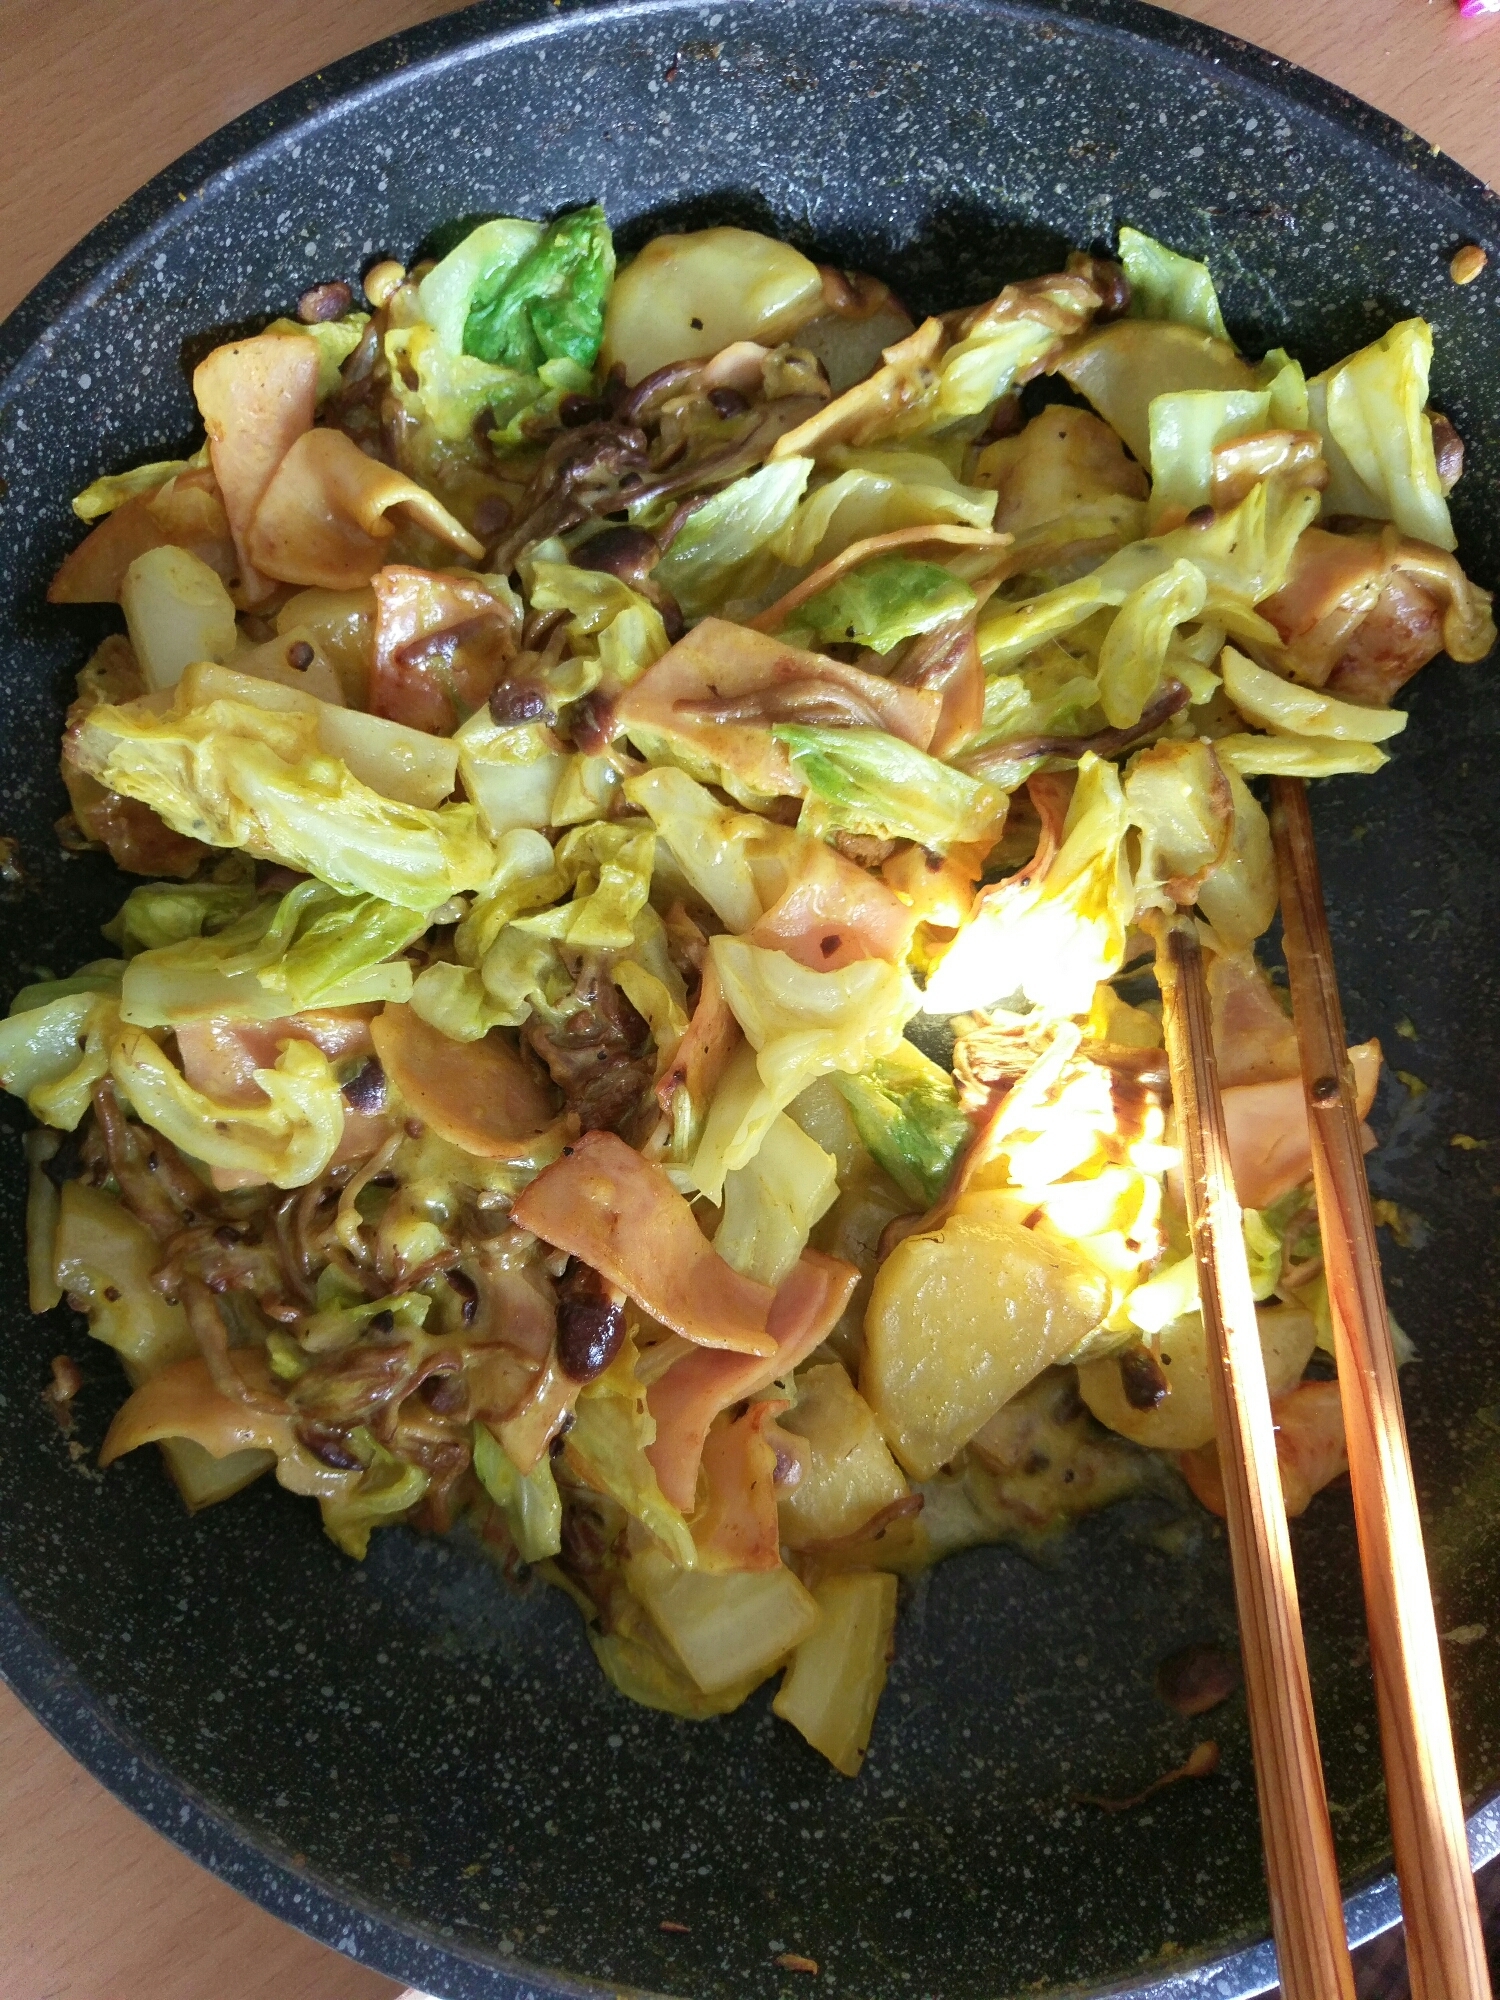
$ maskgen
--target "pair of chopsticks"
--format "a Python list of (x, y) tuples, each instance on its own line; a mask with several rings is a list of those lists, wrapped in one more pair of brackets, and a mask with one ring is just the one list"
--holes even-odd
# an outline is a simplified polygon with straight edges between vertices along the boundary
[[(1311, 1130), (1314, 1179), (1331, 1310), (1413, 2000), (1489, 2000), (1491, 1990), (1469, 1859), (1422, 1537), (1360, 1140), (1359, 1121), (1305, 788), (1301, 780), (1276, 778), (1271, 813), (1290, 986)], [(1271, 1411), (1229, 1158), (1201, 950), (1190, 918), (1163, 925), (1157, 954), (1191, 1235), (1197, 1260), (1233, 1570), (1274, 1937), (1284, 2000), (1353, 2000), (1353, 1981), (1316, 1731)]]

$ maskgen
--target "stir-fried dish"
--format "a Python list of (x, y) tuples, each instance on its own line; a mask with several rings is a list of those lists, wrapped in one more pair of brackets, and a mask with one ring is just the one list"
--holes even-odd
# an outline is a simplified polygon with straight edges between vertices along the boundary
[[(0, 1081), (30, 1106), (30, 1294), (39, 1312), (67, 1298), (130, 1378), (100, 1464), (156, 1441), (192, 1509), (272, 1471), (357, 1559), (377, 1526), (469, 1527), (516, 1577), (535, 1571), (574, 1598), (603, 1671), (631, 1698), (691, 1718), (726, 1712), (783, 1669), (774, 1707), (843, 1772), (858, 1771), (887, 1669), (901, 1577), (974, 1543), (1035, 1538), (1150, 1482), (1222, 1509), (1195, 1271), (1186, 1237), (1150, 939), (1163, 914), (1192, 909), (1209, 959), (1215, 1042), (1289, 1507), (1299, 1511), (1345, 1464), (1298, 1059), (1284, 998), (1254, 955), (1276, 903), (1261, 776), (1374, 774), (1408, 719), (1391, 701), (1436, 653), (1474, 662), (1494, 643), (1489, 599), (1459, 568), (1447, 503), (1463, 444), (1428, 401), (1431, 329), (1413, 318), (1311, 379), (1285, 351), (1251, 360), (1227, 336), (1209, 270), (1128, 229), (1117, 249), (916, 324), (887, 286), (736, 228), (658, 237), (621, 267), (596, 206), (551, 221), (489, 220), (418, 264), (367, 273), (368, 313), (336, 282), (196, 367), (202, 450), (95, 481), (74, 504), (92, 530), (57, 571), (53, 601), (119, 603), (125, 625), (82, 668), (64, 739), (65, 845), (102, 848), (135, 877), (96, 960), (25, 987), (0, 1030)], [(1366, 1111), (1382, 1060), (1373, 1041), (1350, 1051)]]

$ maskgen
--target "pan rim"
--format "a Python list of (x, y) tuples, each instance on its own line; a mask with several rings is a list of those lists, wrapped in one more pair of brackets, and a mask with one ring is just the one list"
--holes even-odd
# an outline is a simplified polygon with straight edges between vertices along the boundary
[[(333, 1887), (208, 1802), (109, 1716), (107, 1697), (93, 1694), (67, 1659), (28, 1617), (5, 1578), (0, 1575), (0, 1676), (65, 1749), (116, 1796), (201, 1865), (304, 1933), (416, 1986), (458, 1975), (497, 2000), (652, 2000), (652, 1995), (445, 1941), (436, 1930), (398, 1919), (349, 1890)], [(571, 32), (577, 22), (644, 21), (698, 9), (701, 0), (485, 0), (371, 44), (266, 98), (177, 158), (87, 233), (0, 322), (0, 414), (15, 403), (49, 355), (49, 336), (108, 292), (128, 267), (171, 234), (196, 201), (248, 173), (306, 132), (411, 86), (413, 79)], [(1217, 71), (1332, 128), (1422, 179), (1447, 199), (1473, 236), (1500, 249), (1500, 194), (1392, 117), (1301, 67), (1240, 38), (1139, 0), (822, 0), (847, 12), (917, 15), (937, 12), (1011, 15), (1030, 25), (1108, 41), (1124, 38)], [(1274, 1955), (1266, 1942), (1206, 1948), (1160, 1972), (1109, 1984), (1059, 1989), (1055, 2000), (1253, 2000), (1275, 1987)], [(1344, 1895), (1350, 1944), (1368, 1943), (1400, 1922), (1395, 1878), (1388, 1870), (1358, 1880)], [(1469, 1814), (1470, 1865), (1476, 1869), (1500, 1855), (1499, 1791)], [(726, 13), (749, 14), (774, 0), (717, 0)]]

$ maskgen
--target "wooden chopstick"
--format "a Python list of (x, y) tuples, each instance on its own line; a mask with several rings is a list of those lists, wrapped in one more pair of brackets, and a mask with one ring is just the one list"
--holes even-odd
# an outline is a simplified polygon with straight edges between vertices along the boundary
[(1359, 1131), (1359, 1119), (1305, 786), (1299, 779), (1274, 778), (1271, 821), (1281, 897), (1285, 953), (1311, 1126), (1313, 1167), (1362, 1569), (1397, 1874), (1400, 1886), (1413, 2000), (1487, 2000), (1491, 1992), (1455, 1765), (1436, 1626)]
[(1272, 1920), (1284, 2000), (1353, 2000), (1353, 1979), (1343, 1919), (1342, 1899), (1319, 1753), (1273, 1425), (1238, 1203), (1234, 1194), (1201, 949), (1190, 918), (1164, 921), (1157, 935), (1157, 974), (1164, 998), (1166, 1037), (1190, 1231), (1198, 1263), (1202, 1312), (1209, 1349), (1209, 1376), (1223, 1482)]

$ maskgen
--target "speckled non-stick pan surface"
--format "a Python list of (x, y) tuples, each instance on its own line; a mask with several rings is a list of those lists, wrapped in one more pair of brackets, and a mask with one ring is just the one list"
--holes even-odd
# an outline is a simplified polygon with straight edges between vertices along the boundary
[[(1142, 1980), (1154, 1994), (1250, 1995), (1267, 1984), (1266, 1911), (1243, 1705), (1212, 1717), (1223, 1773), (1117, 1817), (1071, 1802), (1074, 1791), (1127, 1794), (1180, 1761), (1205, 1724), (1178, 1720), (1152, 1695), (1153, 1664), (1180, 1644), (1234, 1633), (1226, 1549), (1213, 1525), (1143, 1501), (1088, 1522), (1043, 1565), (1002, 1549), (959, 1558), (911, 1590), (866, 1770), (850, 1784), (771, 1719), (766, 1690), (730, 1719), (690, 1725), (629, 1705), (604, 1683), (560, 1595), (512, 1596), (472, 1547), (388, 1531), (357, 1568), (321, 1534), (315, 1510), (266, 1484), (192, 1522), (146, 1452), (102, 1476), (63, 1439), (39, 1399), (54, 1352), (83, 1364), (80, 1441), (92, 1450), (123, 1390), (113, 1362), (64, 1310), (39, 1323), (25, 1313), (19, 1147), (0, 1147), (0, 1666), (26, 1700), (103, 1780), (223, 1877), (317, 1935), (443, 1996), (648, 1992), (724, 2000), (807, 1994), (813, 1982), (774, 1966), (785, 1948), (819, 1960), (818, 1993), (854, 2000), (970, 2000)], [(1282, 340), (1317, 366), (1411, 312), (1437, 327), (1436, 397), (1469, 442), (1455, 511), (1471, 571), (1500, 581), (1500, 201), (1410, 134), (1282, 63), (1130, 0), (1047, 5), (1021, 0), (652, 0), (635, 7), (483, 6), (362, 54), (251, 113), (160, 178), (77, 249), (0, 332), (0, 590), (3, 828), (21, 839), (27, 883), (1, 910), (6, 987), (88, 956), (121, 888), (107, 863), (58, 851), (56, 737), (72, 674), (110, 616), (43, 607), (45, 580), (79, 532), (67, 501), (89, 479), (194, 439), (185, 365), (219, 336), (285, 310), (311, 280), (356, 275), (377, 251), (407, 255), (435, 221), (480, 210), (540, 213), (598, 196), (628, 243), (663, 225), (740, 219), (889, 278), (919, 307), (974, 300), (1129, 221), (1213, 261), (1231, 324), (1247, 345)], [(1413, 1248), (1387, 1251), (1393, 1303), (1421, 1355), (1404, 1378), (1442, 1628), (1488, 1628), (1444, 1649), (1477, 1853), (1499, 1845), (1500, 1624), (1500, 1142), (1495, 859), (1500, 843), (1500, 710), (1489, 667), (1432, 667), (1389, 773), (1320, 790), (1317, 808), (1352, 1031), (1378, 1035), (1427, 1092), (1382, 1086), (1374, 1185), (1422, 1218)], [(1348, 1497), (1330, 1493), (1294, 1529), (1333, 1816), (1358, 1934), (1392, 1920), (1382, 1788)], [(1455, 246), (1486, 244), (1490, 270), (1462, 292), (1446, 276)]]

